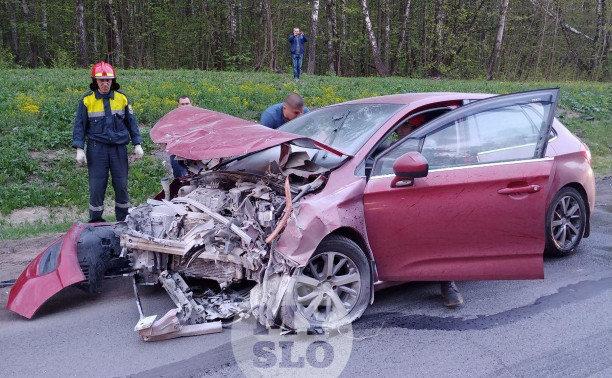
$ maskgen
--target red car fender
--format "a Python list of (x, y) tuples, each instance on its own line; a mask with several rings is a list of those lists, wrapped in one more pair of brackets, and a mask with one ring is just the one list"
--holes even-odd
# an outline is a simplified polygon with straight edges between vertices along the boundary
[[(84, 280), (85, 277), (79, 265), (77, 253), (77, 244), (80, 236), (84, 229), (93, 225), (89, 224), (74, 223), (66, 234), (62, 236), (48, 247), (29, 264), (16, 281), (10, 292), (7, 305), (8, 309), (30, 319), (47, 300), (64, 288)], [(41, 275), (39, 269), (44, 256), (49, 259), (49, 255), (45, 255), (50, 249), (55, 247), (58, 243), (62, 243), (59, 252), (51, 257), (58, 259), (54, 269)], [(51, 260), (51, 264), (56, 262)]]

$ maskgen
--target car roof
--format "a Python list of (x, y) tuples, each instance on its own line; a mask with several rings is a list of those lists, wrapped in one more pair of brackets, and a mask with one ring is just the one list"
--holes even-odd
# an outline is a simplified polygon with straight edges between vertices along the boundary
[(422, 92), (420, 93), (411, 93), (387, 95), (360, 99), (346, 102), (343, 104), (378, 103), (390, 103), (403, 104), (407, 105), (415, 102), (419, 102), (424, 100), (439, 101), (464, 100), (473, 100), (482, 99), (495, 96), (495, 94), (474, 93), (452, 92)]

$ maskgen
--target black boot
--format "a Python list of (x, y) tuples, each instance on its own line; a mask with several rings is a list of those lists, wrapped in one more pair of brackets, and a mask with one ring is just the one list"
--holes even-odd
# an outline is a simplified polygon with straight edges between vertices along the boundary
[(454, 281), (444, 281), (440, 283), (441, 285), (441, 292), (443, 299), (445, 307), (455, 307), (461, 305), (463, 302), (463, 298), (456, 285)]

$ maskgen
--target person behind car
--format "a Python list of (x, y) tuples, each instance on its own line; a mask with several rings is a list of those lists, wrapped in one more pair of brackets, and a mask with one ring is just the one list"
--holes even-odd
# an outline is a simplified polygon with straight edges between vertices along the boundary
[[(92, 67), (90, 91), (82, 97), (79, 103), (73, 131), (73, 140), (72, 147), (76, 148), (76, 159), (79, 164), (87, 164), (90, 197), (89, 206), (90, 222), (103, 222), (104, 199), (110, 170), (115, 196), (115, 213), (117, 221), (123, 221), (128, 214), (129, 200), (127, 184), (128, 180), (128, 164), (127, 145), (131, 139), (135, 147), (134, 151), (136, 159), (142, 158), (143, 150), (141, 146), (142, 140), (132, 108), (125, 93), (119, 90), (120, 86), (116, 80), (117, 76), (113, 67), (108, 63), (101, 61)], [(86, 137), (87, 139), (87, 148), (84, 152)]]
[[(184, 176), (187, 174), (187, 169), (176, 160), (176, 155), (172, 154), (170, 157), (170, 161), (173, 173), (173, 177), (176, 178)], [(177, 100), (179, 108), (186, 106), (192, 106), (192, 101), (188, 95), (182, 95)]]
[(308, 108), (304, 106), (304, 102), (301, 96), (296, 93), (289, 93), (286, 97), (283, 103), (279, 103), (271, 106), (264, 110), (260, 118), (260, 124), (273, 129), (276, 129), (285, 123), (309, 112)]
[[(453, 281), (440, 281), (441, 293), (443, 298), (443, 302), (445, 306), (450, 308), (458, 306), (463, 303), (463, 298), (455, 282)], [(397, 140), (388, 144), (384, 148), (386, 149), (392, 144), (400, 140), (428, 121), (425, 114), (420, 114), (409, 119), (394, 130), (397, 135)]]

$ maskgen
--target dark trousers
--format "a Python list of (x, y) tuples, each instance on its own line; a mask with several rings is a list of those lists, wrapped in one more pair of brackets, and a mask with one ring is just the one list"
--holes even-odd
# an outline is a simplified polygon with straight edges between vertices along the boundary
[(102, 216), (104, 208), (104, 199), (110, 170), (112, 178), (112, 183), (115, 194), (115, 213), (117, 221), (124, 221), (128, 213), (129, 201), (127, 186), (128, 170), (128, 161), (126, 145), (114, 145), (88, 140), (86, 152), (88, 171), (90, 199), (89, 210), (90, 218), (90, 222), (96, 222), (103, 221)]
[(187, 170), (184, 166), (180, 165), (178, 161), (176, 160), (175, 159), (176, 155), (170, 155), (170, 161), (173, 172), (174, 179), (175, 178), (176, 178), (184, 176), (187, 174)]

